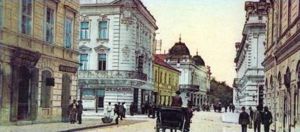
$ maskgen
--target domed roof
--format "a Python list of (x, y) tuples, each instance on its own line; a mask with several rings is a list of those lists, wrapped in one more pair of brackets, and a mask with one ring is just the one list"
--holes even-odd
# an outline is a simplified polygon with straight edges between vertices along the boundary
[(175, 43), (175, 44), (169, 51), (169, 55), (172, 55), (170, 56), (174, 55), (179, 56), (186, 55), (190, 56), (190, 52), (186, 45), (184, 44), (186, 43), (181, 42), (181, 38), (180, 37), (179, 42)]
[(198, 55), (198, 53), (194, 56), (192, 57), (194, 58), (192, 58), (196, 65), (199, 66), (205, 66), (205, 63), (201, 56)]

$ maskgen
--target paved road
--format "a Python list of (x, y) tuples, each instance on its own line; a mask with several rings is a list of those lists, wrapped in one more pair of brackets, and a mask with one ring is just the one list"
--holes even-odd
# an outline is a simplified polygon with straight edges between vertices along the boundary
[[(220, 113), (208, 112), (195, 112), (194, 115), (191, 126), (191, 132), (240, 132), (240, 127), (238, 124), (232, 123), (223, 123), (222, 121), (222, 117), (224, 121), (224, 114)], [(136, 124), (119, 126), (115, 126), (103, 128), (88, 130), (83, 131), (86, 132), (154, 132), (155, 120), (153, 119), (148, 119), (144, 122), (138, 123)], [(236, 118), (236, 116), (233, 116), (227, 115), (226, 118)], [(247, 130), (250, 131), (254, 131), (252, 130)]]

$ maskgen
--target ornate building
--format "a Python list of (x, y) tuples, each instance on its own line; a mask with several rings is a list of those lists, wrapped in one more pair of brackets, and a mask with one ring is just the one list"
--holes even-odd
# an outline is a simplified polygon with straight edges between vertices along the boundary
[[(262, 92), (264, 85), (264, 68), (261, 63), (263, 62), (264, 58), (264, 43), (266, 36), (265, 34), (266, 30), (267, 11), (265, 7), (266, 2), (261, 1), (257, 2), (253, 2), (247, 1), (246, 3), (245, 1), (246, 21), (242, 32), (243, 36), (241, 42), (237, 42), (235, 45), (236, 49), (236, 57), (234, 61), (236, 65), (236, 77), (234, 80), (234, 88), (235, 86), (234, 93), (233, 102), (235, 106), (239, 109), (243, 106), (247, 107), (253, 107), (255, 108), (258, 104), (263, 105), (263, 98), (262, 100), (263, 92)], [(258, 96), (260, 92), (261, 96)]]
[(156, 94), (154, 101), (155, 104), (165, 106), (169, 106), (171, 105), (172, 97), (173, 96), (175, 95), (175, 92), (179, 90), (179, 81), (180, 71), (179, 71), (168, 64), (169, 63), (164, 62), (164, 55), (157, 54), (155, 55), (154, 56), (154, 69), (153, 67), (154, 82), (155, 90), (154, 91)]
[(181, 95), (183, 99), (183, 105), (185, 108), (188, 104), (188, 100), (189, 101), (195, 106), (200, 106), (208, 101), (207, 94), (206, 94), (209, 89), (210, 85), (210, 76), (209, 71), (205, 64), (203, 60), (198, 54), (192, 57), (189, 50), (185, 44), (185, 43), (181, 42), (181, 37), (178, 42), (170, 49), (168, 54), (166, 55), (165, 60), (167, 63), (181, 72), (181, 74), (179, 78), (179, 90), (181, 91)]
[(41, 122), (67, 121), (69, 116), (68, 113), (68, 106), (73, 99), (76, 99), (77, 93), (77, 82), (78, 52), (78, 43), (77, 39), (78, 35), (77, 31), (79, 26), (78, 19), (79, 1), (59, 0), (24, 0), (20, 1), (0, 0), (0, 124), (29, 124)]
[(79, 49), (81, 66), (79, 72), (79, 86), (81, 90), (81, 96), (83, 100), (84, 108), (89, 109), (102, 109), (110, 102), (113, 104), (120, 102), (125, 102), (127, 106), (133, 102), (139, 107), (144, 103), (153, 100), (153, 92), (154, 88), (153, 84), (152, 71), (153, 64), (152, 49), (155, 38), (155, 32), (158, 28), (155, 19), (146, 8), (140, 0), (107, 0), (103, 1), (89, 0), (81, 0), (80, 19), (81, 23), (80, 30), (80, 44)]
[(269, 0), (270, 4), (268, 8), (267, 41), (265, 45), (265, 53), (266, 57), (263, 63), (265, 67), (265, 91), (266, 105), (270, 107), (273, 114), (274, 123), (273, 124), (272, 129), (276, 130), (276, 132), (296, 132), (300, 131), (300, 106), (299, 102), (300, 76), (300, 32), (300, 1), (296, 0), (288, 0), (284, 1), (274, 0)]

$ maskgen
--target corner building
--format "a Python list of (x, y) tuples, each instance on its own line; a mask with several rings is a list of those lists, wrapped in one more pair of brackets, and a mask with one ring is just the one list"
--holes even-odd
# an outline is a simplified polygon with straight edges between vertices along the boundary
[(265, 58), (263, 64), (265, 68), (265, 98), (266, 100), (265, 105), (269, 106), (271, 111), (273, 114), (273, 120), (272, 129), (278, 132), (296, 132), (300, 131), (300, 108), (299, 98), (300, 80), (300, 32), (300, 1), (296, 0), (287, 0), (283, 1), (279, 0), (270, 0), (270, 6), (268, 6), (268, 13), (267, 36), (265, 47)]
[(43, 122), (68, 121), (68, 105), (73, 99), (77, 99), (77, 68), (79, 63), (77, 62), (78, 56), (77, 50), (78, 46), (77, 36), (78, 36), (79, 0), (22, 0), (0, 0), (0, 125), (11, 124), (29, 124)]
[(261, 63), (263, 62), (264, 58), (264, 44), (266, 37), (265, 33), (266, 33), (267, 14), (267, 10), (264, 6), (268, 4), (263, 1), (256, 2), (246, 1), (245, 4), (246, 18), (242, 34), (243, 36), (241, 41), (236, 43), (236, 57), (234, 61), (236, 65), (236, 77), (234, 81), (234, 97), (233, 103), (237, 109), (241, 109), (243, 106), (247, 108), (251, 107), (255, 109), (257, 105), (263, 105), (263, 100), (261, 97), (263, 96), (263, 92), (260, 93), (259, 90), (262, 91), (264, 87), (264, 68)]
[(134, 102), (140, 111), (141, 105), (147, 102), (153, 102), (153, 93), (154, 87), (153, 82), (152, 71), (153, 63), (152, 65), (153, 57), (152, 49), (155, 38), (155, 32), (158, 28), (156, 24), (156, 20), (146, 8), (140, 0), (107, 0), (103, 1), (91, 0), (81, 0), (80, 19), (80, 44), (79, 49), (81, 66), (79, 72), (79, 86), (83, 103), (85, 109), (94, 110), (104, 110), (110, 101), (113, 105), (119, 102), (124, 102), (128, 109), (131, 103)]

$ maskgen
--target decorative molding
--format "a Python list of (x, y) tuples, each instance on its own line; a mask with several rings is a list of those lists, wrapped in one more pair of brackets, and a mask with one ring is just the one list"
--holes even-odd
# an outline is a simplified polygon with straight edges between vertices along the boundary
[(88, 52), (92, 51), (92, 48), (89, 47), (85, 45), (81, 45), (79, 48), (79, 51), (82, 52)]
[(106, 53), (111, 49), (103, 45), (100, 45), (94, 48), (94, 50), (98, 53)]

